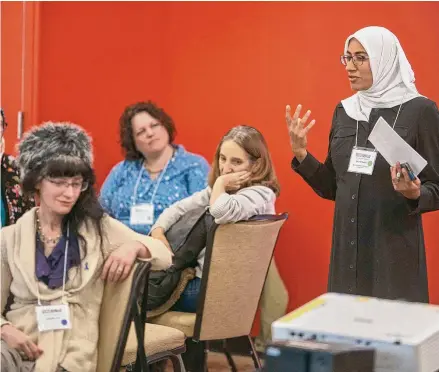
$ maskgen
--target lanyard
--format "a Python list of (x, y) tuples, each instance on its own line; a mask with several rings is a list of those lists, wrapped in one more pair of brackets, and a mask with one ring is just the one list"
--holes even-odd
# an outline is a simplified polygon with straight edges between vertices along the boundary
[[(395, 125), (400, 113), (400, 111), (406, 95), (408, 93), (405, 93), (401, 100), (397, 114), (393, 124), (392, 129), (394, 129)], [(356, 124), (356, 133), (355, 144), (355, 148), (358, 147), (358, 134), (359, 126), (359, 122), (357, 119)], [(357, 102), (359, 108), (360, 106), (359, 99), (357, 97)], [(361, 108), (360, 109), (361, 111)]]
[[(68, 256), (69, 240), (70, 235), (69, 230), (69, 224), (68, 222), (67, 229), (67, 234), (65, 248), (64, 259), (63, 280), (62, 292), (63, 292), (62, 298), (62, 302), (66, 304), (65, 298), (66, 294), (65, 290), (65, 286), (67, 274), (67, 260)], [(37, 296), (38, 305), (41, 306), (38, 278), (37, 280), (36, 286), (37, 288), (37, 292), (38, 298)]]
[[(150, 204), (153, 204), (154, 199), (157, 191), (164, 175), (165, 174), (169, 164), (173, 157), (166, 163), (166, 164), (164, 169), (161, 172), (158, 179), (151, 198)], [(139, 171), (139, 174), (135, 185), (134, 192), (133, 201), (133, 205), (136, 205), (137, 197), (137, 193), (141, 178), (144, 171), (144, 167), (142, 162), (140, 173)]]

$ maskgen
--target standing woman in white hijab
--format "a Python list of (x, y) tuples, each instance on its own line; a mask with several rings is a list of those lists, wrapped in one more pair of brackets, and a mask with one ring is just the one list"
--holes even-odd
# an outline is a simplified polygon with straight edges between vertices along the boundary
[[(312, 112), (308, 111), (300, 118), (302, 106), (298, 106), (291, 118), (289, 105), (285, 111), (293, 154), (292, 168), (323, 198), (335, 201), (334, 225), (328, 291), (365, 295), (383, 298), (425, 302), (429, 301), (426, 260), (421, 213), (439, 210), (439, 112), (436, 103), (419, 94), (415, 86), (414, 73), (396, 36), (387, 29), (380, 27), (365, 27), (347, 38), (341, 61), (346, 69), (351, 87), (356, 93), (336, 106), (330, 131), (328, 155), (324, 163), (319, 162), (307, 149), (307, 136), (316, 120), (308, 121)], [(389, 165), (368, 140), (370, 134), (379, 117), (384, 118), (395, 131), (429, 163), (415, 179), (411, 180), (406, 170), (398, 163)], [(371, 160), (366, 170), (349, 163), (352, 153), (367, 156)]]

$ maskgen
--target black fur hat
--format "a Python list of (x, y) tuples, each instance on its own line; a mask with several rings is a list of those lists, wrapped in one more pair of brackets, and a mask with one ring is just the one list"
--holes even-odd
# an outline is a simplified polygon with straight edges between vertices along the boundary
[(18, 145), (18, 152), (17, 163), (20, 169), (21, 178), (23, 179), (27, 172), (37, 169), (43, 171), (45, 163), (51, 160), (63, 157), (78, 161), (81, 160), (92, 168), (93, 158), (91, 139), (84, 130), (78, 125), (66, 122), (46, 122), (39, 126), (34, 127), (28, 131)]

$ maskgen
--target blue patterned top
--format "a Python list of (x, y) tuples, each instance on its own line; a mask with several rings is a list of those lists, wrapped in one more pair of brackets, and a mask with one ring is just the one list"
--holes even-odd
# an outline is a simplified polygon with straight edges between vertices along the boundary
[(143, 160), (126, 160), (119, 163), (111, 170), (101, 189), (100, 198), (101, 205), (109, 215), (123, 223), (135, 231), (144, 234), (148, 234), (152, 225), (130, 225), (130, 211), (134, 201), (136, 205), (151, 203), (151, 198), (158, 181), (162, 178), (154, 198), (154, 223), (166, 208), (174, 203), (191, 195), (207, 187), (207, 179), (209, 168), (207, 161), (201, 156), (186, 151), (182, 145), (178, 145), (174, 154), (163, 176), (159, 175), (153, 181), (147, 172), (143, 171), (138, 187), (136, 199), (134, 200), (134, 189), (140, 173), (143, 167)]

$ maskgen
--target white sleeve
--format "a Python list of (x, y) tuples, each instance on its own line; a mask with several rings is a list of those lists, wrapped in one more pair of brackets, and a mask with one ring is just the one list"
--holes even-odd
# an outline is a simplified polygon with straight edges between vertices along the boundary
[(151, 231), (159, 227), (163, 228), (165, 232), (171, 228), (183, 215), (192, 210), (201, 207), (208, 207), (209, 203), (210, 195), (211, 191), (209, 187), (205, 189), (195, 193), (192, 195), (175, 203), (163, 211), (151, 229)]
[(210, 214), (214, 217), (217, 224), (224, 224), (232, 222), (236, 222), (242, 220), (247, 220), (253, 216), (265, 213), (272, 208), (267, 208), (267, 204), (273, 207), (276, 198), (274, 192), (267, 187), (260, 186), (258, 187), (249, 187), (241, 190), (237, 193), (232, 195), (225, 193), (221, 194), (210, 208)]
[(132, 241), (137, 241), (144, 245), (148, 250), (151, 257), (147, 259), (139, 258), (141, 260), (146, 261), (150, 261), (152, 265), (151, 270), (163, 270), (169, 268), (172, 264), (172, 254), (162, 241), (135, 232), (121, 222), (106, 215), (103, 220), (103, 229), (107, 240), (103, 246), (104, 249), (105, 259), (115, 250), (121, 247), (126, 243)]

